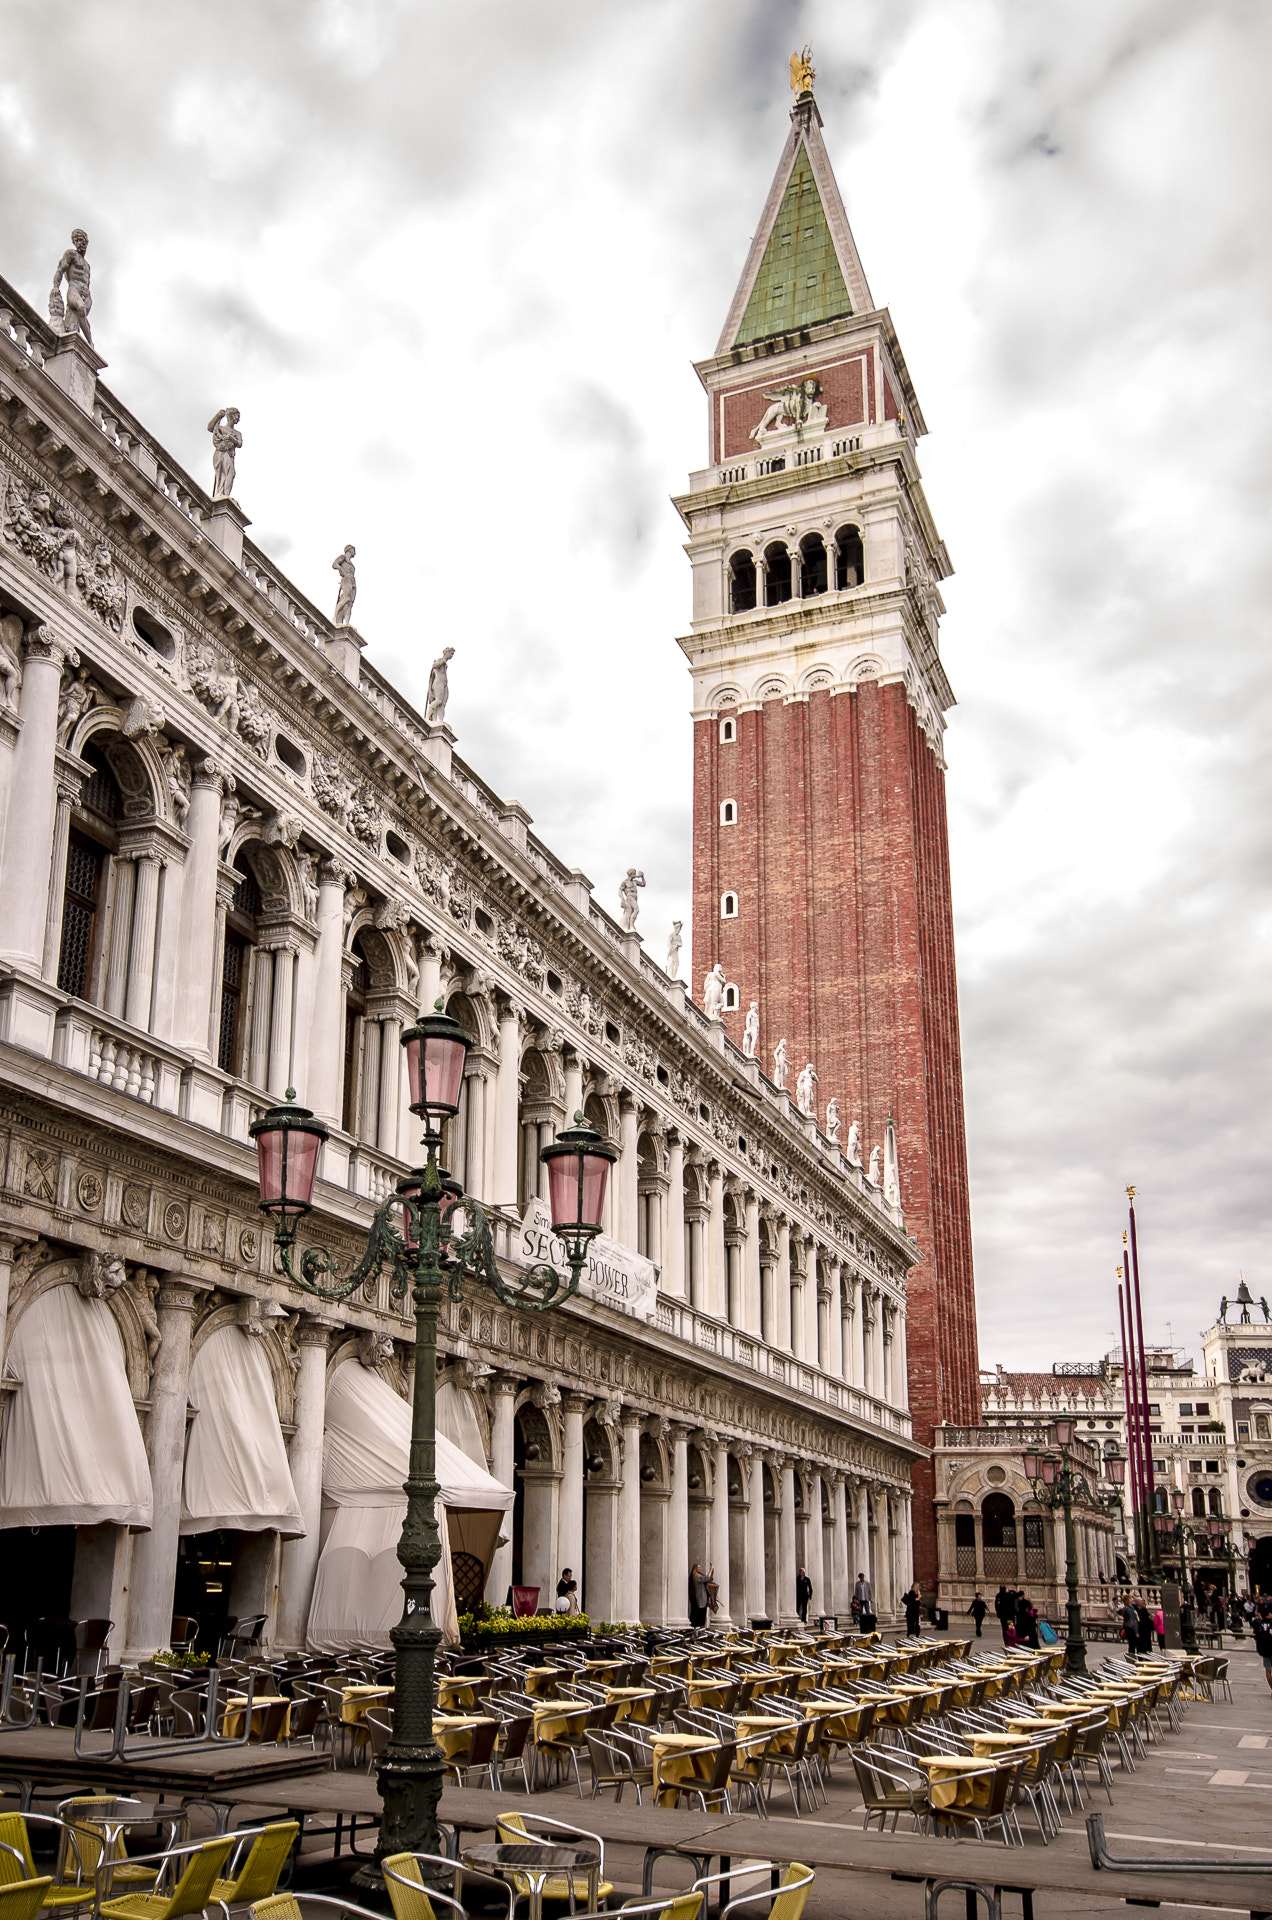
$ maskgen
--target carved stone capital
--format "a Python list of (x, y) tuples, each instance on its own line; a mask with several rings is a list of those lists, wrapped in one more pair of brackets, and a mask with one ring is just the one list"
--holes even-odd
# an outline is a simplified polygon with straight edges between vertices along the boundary
[(354, 876), (350, 873), (346, 864), (335, 857), (322, 857), (318, 869), (318, 878), (320, 886), (338, 886), (342, 892), (353, 883)]
[(296, 1344), (301, 1347), (320, 1347), (326, 1350), (332, 1333), (338, 1330), (338, 1323), (322, 1319), (302, 1312), (295, 1334)]
[(34, 623), (27, 627), (23, 636), (22, 647), (25, 657), (30, 661), (48, 661), (60, 668), (66, 663), (77, 667), (79, 663), (79, 656), (70, 642), (61, 638), (52, 627), (44, 623)]
[(224, 787), (224, 773), (220, 766), (212, 759), (206, 758), (195, 763), (191, 777), (193, 788), (211, 788), (219, 795)]
[(489, 1392), (497, 1397), (513, 1397), (520, 1391), (521, 1383), (519, 1379), (507, 1374), (496, 1372), (489, 1379), (487, 1383)]
[(593, 1395), (572, 1390), (567, 1390), (561, 1393), (561, 1404), (565, 1414), (584, 1415), (593, 1404)]
[(643, 1409), (625, 1403), (621, 1408), (618, 1416), (620, 1424), (626, 1428), (641, 1428), (646, 1420), (646, 1415)]
[(160, 1282), (155, 1297), (156, 1310), (162, 1315), (166, 1311), (196, 1313), (201, 1309), (204, 1297), (198, 1289), (164, 1277)]

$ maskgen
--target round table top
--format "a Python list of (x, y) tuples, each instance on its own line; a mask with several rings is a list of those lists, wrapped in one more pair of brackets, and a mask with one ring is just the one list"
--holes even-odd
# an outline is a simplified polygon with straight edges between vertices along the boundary
[(177, 1809), (121, 1799), (111, 1802), (99, 1801), (84, 1803), (70, 1809), (65, 1817), (73, 1824), (120, 1826), (170, 1821), (178, 1817)]
[(592, 1867), (600, 1863), (600, 1849), (591, 1843), (572, 1844), (568, 1846), (529, 1841), (517, 1844), (501, 1843), (464, 1847), (461, 1859), (500, 1870), (542, 1871), (546, 1873)]

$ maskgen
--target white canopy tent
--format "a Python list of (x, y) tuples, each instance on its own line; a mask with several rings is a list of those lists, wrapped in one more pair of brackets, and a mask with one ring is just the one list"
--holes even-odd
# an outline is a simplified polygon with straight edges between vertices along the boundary
[(21, 1382), (12, 1396), (0, 1468), (0, 1527), (115, 1524), (148, 1530), (153, 1519), (152, 1485), (144, 1443), (128, 1380), (123, 1341), (118, 1324), (104, 1298), (84, 1298), (72, 1283), (51, 1287), (32, 1302), (14, 1329), (5, 1370)]
[[(378, 1374), (352, 1359), (337, 1364), (327, 1389), (323, 1477), (324, 1509), (330, 1520), (316, 1574), (307, 1638), (311, 1649), (337, 1652), (358, 1644), (390, 1645), (389, 1630), (402, 1617), (401, 1568), (395, 1553), (406, 1509), (403, 1485), (408, 1474), (411, 1409)], [(451, 1562), (453, 1551), (473, 1554), (487, 1571), (515, 1496), (438, 1431), (436, 1439), (437, 1475), (445, 1524), (440, 1527), (441, 1560), (434, 1574), (432, 1616), (448, 1645), (459, 1641)]]
[(235, 1323), (216, 1328), (201, 1345), (191, 1364), (189, 1398), (195, 1413), (187, 1446), (180, 1531), (185, 1535), (228, 1529), (256, 1532), (274, 1529), (285, 1537), (303, 1537), (305, 1528), (293, 1482), (277, 1411), (273, 1380), (260, 1340)]

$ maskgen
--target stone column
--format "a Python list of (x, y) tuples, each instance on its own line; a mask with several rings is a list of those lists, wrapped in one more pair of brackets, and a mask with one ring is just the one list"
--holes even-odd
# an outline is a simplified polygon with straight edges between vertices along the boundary
[(46, 624), (28, 627), (23, 646), (24, 658), (19, 710), (22, 726), (14, 753), (6, 845), (10, 853), (5, 870), (6, 893), (0, 960), (35, 974), (42, 964), (58, 792), (55, 774), (57, 715), (63, 664), (68, 655), (78, 664), (78, 657)]
[[(491, 1473), (502, 1486), (515, 1489), (514, 1444), (515, 1438), (515, 1400), (520, 1384), (516, 1378), (503, 1374), (495, 1374), (488, 1382), (492, 1403), (491, 1438)], [(503, 1528), (508, 1536), (506, 1543), (495, 1550), (486, 1586), (486, 1599), (493, 1606), (503, 1606), (511, 1583), (512, 1565), (512, 1515), (510, 1511)]]
[(110, 910), (109, 947), (104, 996), (105, 1012), (117, 1018), (123, 1018), (127, 988), (136, 873), (134, 863), (126, 857), (118, 856), (111, 862), (113, 883)]
[(276, 1100), (281, 1100), (292, 1083), (292, 1014), (295, 962), (295, 948), (288, 943), (274, 950), (269, 1038), (268, 1073), (267, 1088)]
[(584, 1588), (583, 1524), (584, 1480), (583, 1415), (591, 1403), (588, 1396), (566, 1391), (561, 1398), (563, 1422), (562, 1480), (561, 1484), (558, 1526), (558, 1553), (562, 1567), (569, 1566), (578, 1582), (580, 1611), (587, 1611), (587, 1598)]
[(174, 1044), (202, 1060), (210, 1059), (209, 1016), (213, 990), (215, 950), (214, 934), (217, 900), (218, 851), (223, 777), (215, 762), (205, 759), (194, 766), (186, 831), (191, 841), (183, 881), (177, 957), (178, 975), (173, 1034)]
[(280, 1647), (303, 1649), (320, 1545), (327, 1350), (333, 1324), (302, 1313), (296, 1337), (299, 1359), (294, 1396), (294, 1431), (288, 1448), (290, 1469), (306, 1531), (303, 1537), (288, 1540), (282, 1545), (275, 1641)]
[(708, 1170), (708, 1196), (709, 1212), (706, 1224), (706, 1267), (705, 1310), (718, 1320), (727, 1320), (727, 1290), (724, 1230), (723, 1169), (718, 1161), (711, 1161)]
[(666, 1560), (667, 1582), (666, 1624), (675, 1627), (687, 1626), (688, 1622), (688, 1487), (687, 1444), (690, 1430), (682, 1424), (672, 1423), (668, 1436), (671, 1464), (671, 1484), (667, 1518)]
[(841, 1280), (842, 1335), (844, 1364), (844, 1379), (849, 1385), (860, 1386), (860, 1342), (857, 1330), (857, 1280), (846, 1266), (842, 1271)]
[(563, 1054), (565, 1113), (566, 1128), (573, 1127), (575, 1113), (583, 1109), (583, 1096), (584, 1061), (575, 1048), (567, 1046)]
[(169, 1645), (181, 1514), (188, 1392), (193, 1326), (201, 1295), (194, 1287), (164, 1275), (157, 1296), (157, 1318), (161, 1341), (152, 1365), (146, 1439), (153, 1489), (152, 1529), (135, 1536), (128, 1627), (129, 1652), (143, 1657)]
[(662, 1270), (659, 1289), (670, 1296), (683, 1299), (685, 1295), (684, 1248), (684, 1141), (678, 1130), (671, 1128), (668, 1133), (669, 1160)]
[(641, 1557), (640, 1436), (644, 1417), (638, 1409), (624, 1405), (620, 1415), (622, 1446), (622, 1477), (618, 1497), (618, 1517), (616, 1617), (627, 1624), (635, 1623), (641, 1619), (640, 1590)]
[(160, 892), (156, 923), (155, 961), (152, 1032), (158, 1039), (171, 1041), (176, 1011), (176, 991), (179, 962), (178, 951), (187, 841), (185, 835), (169, 830), (160, 881)]
[(635, 1249), (638, 1242), (637, 1212), (639, 1201), (638, 1183), (639, 1171), (637, 1145), (639, 1116), (638, 1103), (630, 1092), (624, 1091), (620, 1097), (620, 1159), (614, 1170), (617, 1201), (614, 1236), (624, 1247)]
[(36, 1238), (35, 1232), (16, 1232), (0, 1227), (0, 1374), (3, 1370), (7, 1336), (7, 1317), (10, 1282), (12, 1266), (21, 1248), (32, 1243)]
[(345, 1038), (345, 997), (342, 970), (344, 892), (349, 877), (341, 863), (323, 858), (318, 869), (317, 942), (315, 951), (313, 995), (309, 1034), (306, 1085), (301, 1096), (319, 1118), (338, 1128), (343, 1124), (343, 1077)]
[(908, 1341), (906, 1313), (899, 1309), (893, 1316), (893, 1351), (894, 1403), (900, 1410), (908, 1411), (910, 1406), (908, 1388)]
[(817, 1365), (823, 1371), (833, 1374), (831, 1332), (831, 1292), (829, 1284), (824, 1284), (819, 1276), (816, 1283), (816, 1300), (817, 1334), (816, 1347)]
[(776, 1346), (777, 1306), (776, 1302), (777, 1284), (777, 1268), (772, 1258), (760, 1261), (761, 1337), (768, 1346)]
[(249, 1040), (247, 1054), (246, 1076), (252, 1086), (263, 1089), (268, 1087), (274, 956), (271, 950), (255, 947), (251, 956), (251, 1000)]
[(467, 1077), (467, 1094), (469, 1106), (468, 1135), (468, 1161), (466, 1183), (467, 1191), (479, 1200), (487, 1200), (488, 1174), (485, 1148), (487, 1127), (486, 1109), (487, 1103), (487, 1069), (484, 1064), (471, 1070)]
[(873, 1301), (872, 1350), (871, 1362), (875, 1396), (883, 1401), (887, 1398), (886, 1389), (883, 1296), (881, 1290), (875, 1289)]
[(492, 1202), (516, 1208), (518, 1189), (519, 1101), (521, 1009), (516, 1003), (506, 1001), (499, 1017), (499, 1066), (496, 1093), (496, 1118)]
[(80, 789), (80, 779), (63, 775), (62, 769), (70, 759), (70, 755), (58, 754), (59, 771), (54, 829), (41, 972), (46, 981), (56, 983), (59, 964), (71, 811)]
[(827, 1612), (822, 1509), (822, 1479), (819, 1471), (810, 1475), (809, 1507), (807, 1525), (807, 1572), (813, 1588), (809, 1611), (810, 1617)]
[(791, 1278), (789, 1223), (784, 1217), (777, 1220), (777, 1261), (774, 1284), (775, 1292), (775, 1310), (773, 1334), (773, 1343), (781, 1352), (792, 1353)]
[(841, 1262), (832, 1259), (828, 1265), (828, 1283), (826, 1301), (828, 1346), (826, 1368), (833, 1378), (842, 1381), (845, 1377), (842, 1315), (841, 1310)]
[(818, 1269), (815, 1246), (811, 1239), (804, 1238), (802, 1264), (804, 1276), (802, 1299), (804, 1318), (804, 1333), (803, 1356), (810, 1365), (821, 1365), (819, 1339)]
[(830, 1583), (830, 1610), (839, 1616), (841, 1627), (848, 1614), (852, 1587), (852, 1574), (848, 1562), (848, 1536), (845, 1499), (845, 1476), (837, 1471), (830, 1477), (830, 1502), (832, 1517), (832, 1543)]
[(400, 1042), (403, 1024), (400, 1014), (394, 1013), (386, 1016), (381, 1022), (381, 1067), (377, 1139), (380, 1152), (395, 1156), (398, 1151), (398, 1109), (403, 1053)]
[(131, 958), (127, 983), (124, 1016), (129, 1025), (149, 1031), (155, 956), (155, 941), (158, 906), (160, 862), (156, 854), (150, 852), (140, 855), (135, 864), (136, 876), (132, 923)]
[(763, 1617), (766, 1613), (765, 1561), (765, 1523), (763, 1493), (763, 1460), (759, 1449), (749, 1449), (748, 1511), (746, 1518), (746, 1619)]
[(780, 1471), (780, 1497), (781, 1507), (778, 1537), (779, 1545), (776, 1579), (777, 1617), (786, 1623), (795, 1619), (795, 1582), (797, 1566), (794, 1463), (784, 1458)]
[(743, 1254), (743, 1271), (742, 1286), (743, 1304), (742, 1327), (749, 1334), (755, 1336), (761, 1334), (762, 1324), (759, 1213), (759, 1196), (752, 1188), (745, 1192), (744, 1219), (746, 1238)]
[(719, 1593), (719, 1622), (727, 1622), (731, 1616), (729, 1517), (728, 1484), (728, 1448), (717, 1438), (707, 1435), (707, 1441), (713, 1441), (713, 1498), (710, 1516), (709, 1537), (710, 1562), (714, 1564)]

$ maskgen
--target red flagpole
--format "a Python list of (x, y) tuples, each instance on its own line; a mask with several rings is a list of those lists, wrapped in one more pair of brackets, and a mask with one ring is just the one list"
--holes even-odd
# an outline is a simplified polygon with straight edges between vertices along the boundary
[(1124, 1396), (1126, 1401), (1132, 1513), (1137, 1563), (1142, 1560), (1141, 1516), (1145, 1510), (1145, 1494), (1143, 1437), (1139, 1412), (1135, 1365), (1128, 1339), (1126, 1306), (1122, 1281), (1123, 1269), (1118, 1265), (1118, 1302), (1122, 1344)]
[[(1151, 1435), (1149, 1429), (1150, 1416), (1146, 1360), (1143, 1330), (1142, 1303), (1139, 1274), (1134, 1199), (1136, 1188), (1127, 1186), (1129, 1212), (1132, 1294), (1138, 1351), (1139, 1382), (1146, 1469), (1151, 1470)], [(1146, 1542), (1151, 1557), (1155, 1538), (1150, 1518), (1147, 1529), (1154, 1537)]]

